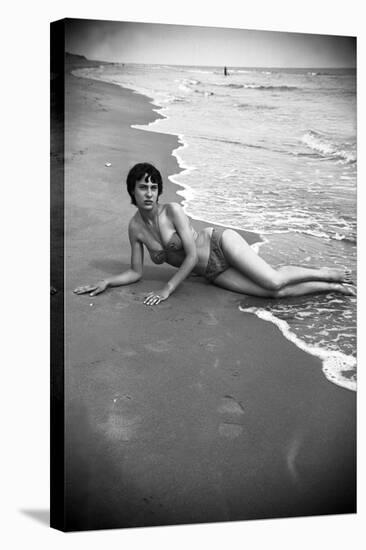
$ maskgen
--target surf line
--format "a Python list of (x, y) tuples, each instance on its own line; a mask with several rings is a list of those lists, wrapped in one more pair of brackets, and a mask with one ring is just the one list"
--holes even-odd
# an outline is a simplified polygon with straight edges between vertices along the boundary
[[(131, 124), (130, 127), (137, 130), (161, 133), (177, 137), (178, 145), (171, 153), (176, 159), (181, 172), (169, 175), (168, 178), (171, 182), (181, 188), (176, 193), (182, 197), (182, 205), (185, 212), (192, 219), (207, 223), (212, 223), (218, 226), (245, 231), (253, 234), (259, 239), (250, 246), (258, 253), (259, 248), (267, 242), (261, 235), (244, 227), (219, 222), (215, 220), (202, 218), (193, 214), (189, 209), (189, 202), (193, 202), (197, 197), (193, 188), (180, 180), (181, 175), (186, 177), (198, 168), (196, 166), (187, 164), (179, 153), (191, 147), (184, 134), (164, 129), (164, 120), (169, 120), (173, 118), (169, 114), (169, 105), (165, 105), (156, 97), (148, 96), (139, 89), (130, 87), (129, 90), (133, 89), (135, 93), (142, 95), (148, 99), (150, 104), (158, 108), (152, 108), (152, 111), (158, 114), (160, 117), (146, 124)], [(123, 84), (118, 84), (124, 88)]]
[(355, 392), (357, 388), (356, 380), (343, 376), (342, 373), (351, 371), (356, 368), (356, 359), (352, 356), (348, 356), (338, 351), (329, 351), (316, 346), (311, 346), (305, 343), (292, 332), (287, 322), (278, 318), (268, 311), (262, 308), (252, 307), (245, 307), (239, 306), (239, 310), (245, 313), (254, 314), (259, 318), (265, 321), (270, 322), (276, 325), (285, 338), (294, 343), (297, 347), (305, 352), (322, 360), (322, 370), (327, 379), (331, 382), (341, 387), (348, 389)]

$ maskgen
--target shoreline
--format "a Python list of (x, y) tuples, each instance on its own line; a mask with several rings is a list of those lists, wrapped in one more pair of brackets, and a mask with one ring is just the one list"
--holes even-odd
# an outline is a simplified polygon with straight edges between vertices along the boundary
[[(186, 211), (186, 205), (184, 204), (188, 199), (183, 194), (185, 191), (190, 192), (190, 188), (178, 181), (174, 181), (174, 178), (184, 171), (193, 170), (195, 167), (185, 166), (183, 161), (179, 156), (178, 151), (189, 144), (184, 139), (184, 134), (172, 133), (164, 133), (164, 135), (176, 138), (177, 146), (172, 149), (171, 156), (175, 157), (178, 168), (178, 171), (167, 175), (167, 177), (164, 181), (164, 193), (166, 193), (166, 181), (170, 182), (173, 186), (174, 200), (182, 204), (183, 207)], [(75, 69), (70, 69), (70, 73), (76, 78), (82, 78), (112, 85), (144, 98), (150, 104), (152, 112), (156, 114), (154, 119), (144, 124), (131, 123), (130, 128), (138, 130), (161, 134), (160, 132), (148, 129), (158, 120), (164, 118), (170, 118), (160, 111), (165, 108), (157, 102), (154, 98), (132, 88), (118, 84), (110, 84), (107, 80), (97, 79), (90, 79), (86, 77), (75, 75), (71, 72)], [(254, 231), (243, 229), (239, 227), (216, 223), (211, 221), (196, 217), (186, 212), (187, 215), (201, 226), (203, 225), (213, 227), (220, 227), (233, 228), (242, 235), (251, 246), (259, 247), (266, 242), (260, 234)], [(182, 188), (174, 191), (175, 186)], [(99, 66), (103, 62), (95, 63)], [(88, 68), (86, 67), (77, 67), (80, 68)]]
[(66, 118), (67, 146), (65, 150), (66, 266), (65, 293), (66, 311), (66, 359), (65, 363), (67, 526), (70, 530), (192, 523), (355, 512), (355, 394), (326, 381), (319, 361), (280, 336), (276, 327), (238, 309), (242, 296), (201, 282), (201, 277), (190, 277), (163, 305), (148, 309), (141, 302), (149, 290), (156, 289), (175, 271), (167, 266), (156, 267), (147, 257), (145, 277), (139, 284), (114, 288), (99, 297), (74, 296), (72, 288), (124, 270), (129, 264), (129, 246), (126, 240), (128, 220), (134, 212), (124, 187), (124, 176), (132, 164), (147, 159), (162, 167), (165, 200), (177, 200), (177, 193), (167, 175), (177, 173), (178, 163), (172, 152), (178, 140), (174, 136), (132, 129), (131, 124), (145, 124), (156, 117), (147, 98), (119, 86), (67, 75), (66, 87)]
[[(189, 194), (192, 190), (189, 186), (178, 181), (175, 177), (184, 172), (189, 172), (195, 170), (195, 166), (186, 165), (183, 160), (179, 155), (179, 150), (189, 146), (189, 144), (185, 139), (184, 134), (170, 132), (168, 135), (176, 136), (179, 145), (171, 152), (172, 156), (176, 158), (180, 171), (168, 176), (168, 180), (175, 185), (182, 189), (176, 191), (177, 194), (187, 215), (192, 219), (196, 221), (211, 225), (214, 227), (222, 227), (234, 229), (243, 235), (251, 246), (259, 247), (266, 242), (259, 233), (238, 227), (225, 224), (221, 224), (197, 217), (187, 212), (187, 206), (185, 203), (190, 199), (183, 194)], [(154, 125), (156, 121), (162, 118), (169, 119), (169, 116), (162, 112), (166, 107), (160, 104), (152, 97), (131, 88), (126, 87), (120, 84), (116, 84), (122, 88), (127, 89), (146, 98), (153, 107), (158, 107), (152, 109), (158, 116), (154, 121), (150, 122), (146, 125), (140, 125), (132, 124), (131, 127), (138, 130), (160, 133), (159, 131), (151, 130), (150, 127)]]
[[(296, 335), (291, 329), (287, 323), (279, 318), (256, 307), (245, 307), (239, 306), (239, 310), (243, 312), (249, 312), (266, 321), (274, 324), (278, 329), (283, 337), (295, 344), (298, 348), (312, 356), (316, 357), (321, 360), (323, 373), (330, 383), (333, 383), (345, 389), (356, 392), (357, 390), (357, 382), (349, 379), (347, 375), (343, 377), (340, 373), (351, 371), (355, 368), (357, 363), (355, 357), (344, 353), (340, 351), (329, 350), (315, 345), (308, 344)], [(177, 159), (178, 164), (181, 169), (179, 173), (168, 176), (168, 179), (174, 184), (182, 188), (182, 191), (177, 191), (178, 196), (183, 197), (182, 202), (183, 207), (187, 215), (192, 219), (200, 221), (204, 223), (210, 224), (210, 221), (195, 217), (187, 212), (187, 202), (190, 200), (188, 195), (192, 191), (190, 187), (178, 181), (176, 177), (183, 172), (191, 172), (197, 168), (193, 166), (186, 165), (178, 152), (181, 149), (190, 145), (184, 138), (184, 134), (174, 133), (169, 134), (177, 137), (179, 144), (177, 148), (172, 151), (172, 155)], [(258, 253), (260, 246), (267, 244), (267, 238), (259, 233), (226, 224), (214, 224), (217, 226), (234, 229), (241, 234), (253, 248)], [(146, 125), (132, 125), (131, 127), (143, 131), (148, 131), (155, 132), (150, 128), (161, 118), (169, 119), (169, 115), (162, 112), (166, 107), (158, 102), (153, 98), (136, 90), (130, 89), (135, 93), (139, 94), (147, 98), (154, 108), (153, 111), (159, 115), (153, 122), (150, 122)], [(122, 84), (117, 84), (123, 88)]]
[[(348, 376), (349, 372), (356, 368), (356, 358), (340, 350), (336, 351), (313, 344), (309, 344), (295, 333), (291, 332), (291, 328), (278, 317), (268, 314), (265, 320), (273, 323), (278, 329), (283, 337), (291, 341), (300, 349), (321, 360), (323, 372), (328, 381), (351, 391), (357, 391), (357, 382)], [(164, 134), (176, 137), (177, 145), (172, 151), (172, 155), (176, 159), (179, 168), (179, 172), (168, 174), (167, 181), (173, 184), (173, 191), (176, 185), (179, 189), (175, 191), (176, 195), (175, 200), (180, 202), (188, 216), (201, 226), (208, 226), (230, 228), (235, 229), (252, 247), (258, 253), (260, 247), (268, 242), (266, 235), (257, 232), (226, 224), (215, 223), (193, 215), (189, 213), (189, 203), (192, 190), (188, 185), (179, 181), (179, 175), (184, 173), (188, 174), (197, 168), (185, 163), (179, 154), (179, 150), (189, 147), (189, 143), (185, 138), (184, 134), (170, 132)], [(159, 100), (141, 91), (137, 88), (130, 88), (116, 82), (116, 86), (146, 98), (157, 117), (145, 124), (131, 124), (132, 129), (160, 134), (159, 130), (154, 130), (154, 126), (160, 119), (169, 119), (168, 107), (163, 105)], [(259, 307), (239, 307), (240, 311), (248, 311), (262, 319), (264, 315)], [(97, 82), (108, 82), (108, 80), (96, 79)], [(76, 78), (86, 78), (75, 74)]]

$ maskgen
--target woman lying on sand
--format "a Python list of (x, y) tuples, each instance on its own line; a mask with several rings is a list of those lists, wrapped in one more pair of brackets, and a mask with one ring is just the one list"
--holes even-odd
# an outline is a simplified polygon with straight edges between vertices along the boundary
[(150, 293), (144, 300), (145, 305), (155, 305), (167, 299), (184, 280), (193, 272), (202, 276), (215, 285), (235, 292), (262, 297), (278, 298), (303, 295), (322, 292), (339, 292), (346, 295), (355, 295), (355, 289), (350, 285), (351, 275), (349, 270), (334, 268), (322, 268), (316, 269), (291, 266), (285, 266), (275, 269), (258, 256), (243, 238), (235, 230), (222, 228), (218, 229), (207, 227), (198, 233), (193, 228), (189, 219), (180, 205), (176, 203), (159, 204), (158, 200), (163, 188), (161, 173), (149, 163), (139, 163), (132, 168), (127, 177), (127, 189), (133, 204), (137, 207), (137, 211), (129, 223), (129, 236), (131, 248), (131, 267), (122, 274), (99, 281), (96, 285), (80, 286), (73, 291), (77, 294), (90, 293), (90, 297), (99, 294), (109, 287), (131, 284), (141, 279), (143, 271), (143, 244), (147, 248), (154, 263), (160, 264), (165, 262), (179, 269), (160, 291)]

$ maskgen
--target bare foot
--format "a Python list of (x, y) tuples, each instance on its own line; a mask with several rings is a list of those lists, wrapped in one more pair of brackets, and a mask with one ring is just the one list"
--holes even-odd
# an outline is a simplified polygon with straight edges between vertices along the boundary
[(326, 275), (327, 280), (336, 282), (347, 283), (352, 283), (352, 272), (350, 269), (346, 268), (323, 268), (323, 270)]
[(346, 268), (345, 270), (344, 268), (344, 277), (343, 282), (346, 283), (352, 283), (352, 271), (350, 269)]
[(337, 284), (335, 289), (336, 291), (348, 296), (356, 296), (357, 292), (356, 293), (356, 289), (353, 285), (346, 283), (342, 283), (344, 284)]

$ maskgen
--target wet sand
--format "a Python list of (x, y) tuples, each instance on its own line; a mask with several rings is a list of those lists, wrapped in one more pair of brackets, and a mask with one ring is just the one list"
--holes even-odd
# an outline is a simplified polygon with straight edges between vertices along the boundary
[[(147, 526), (355, 512), (355, 470), (356, 394), (327, 382), (321, 370), (321, 362), (288, 343), (275, 326), (237, 309), (244, 297), (209, 285), (201, 277), (190, 277), (162, 304), (151, 309), (143, 305), (143, 297), (151, 290), (158, 290), (174, 271), (170, 266), (155, 266), (145, 253), (146, 264), (143, 280), (133, 285), (110, 289), (98, 297), (76, 296), (71, 292), (76, 286), (119, 273), (129, 266), (130, 254), (126, 225), (135, 211), (125, 189), (125, 175), (135, 162), (150, 161), (160, 168), (164, 182), (163, 201), (181, 201), (168, 177), (180, 171), (172, 152), (178, 145), (177, 137), (132, 129), (130, 125), (152, 122), (157, 116), (147, 98), (111, 84), (78, 78), (67, 73), (65, 116), (65, 312), (66, 530)], [(51, 298), (61, 301), (63, 292)], [(245, 234), (251, 243), (256, 235)], [(202, 222), (192, 222), (198, 230)]]

